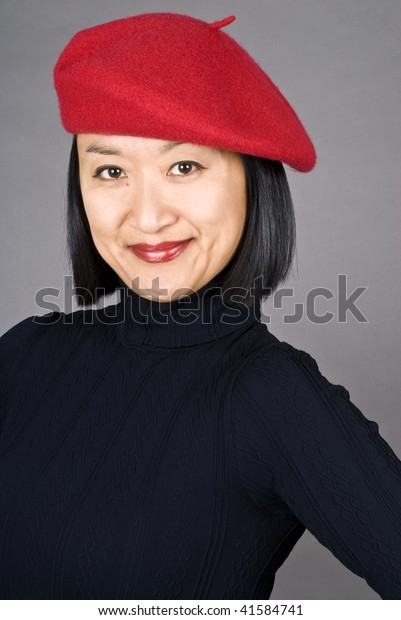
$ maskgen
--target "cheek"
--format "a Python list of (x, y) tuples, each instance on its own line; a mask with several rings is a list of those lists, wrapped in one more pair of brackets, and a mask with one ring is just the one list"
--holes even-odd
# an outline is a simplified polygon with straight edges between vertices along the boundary
[(242, 232), (245, 222), (246, 216), (246, 187), (241, 181), (237, 179), (220, 195), (215, 207), (216, 222), (221, 227), (220, 230), (230, 230), (235, 237)]
[(237, 187), (234, 195), (231, 200), (231, 207), (237, 219), (241, 220), (245, 220), (247, 205), (246, 186), (241, 184)]
[(189, 209), (194, 222), (208, 239), (213, 242), (214, 246), (226, 250), (228, 246), (236, 245), (239, 241), (243, 231), (246, 217), (246, 190), (245, 181), (237, 177), (233, 178), (224, 186), (209, 188), (208, 192), (206, 188), (198, 198), (196, 202), (192, 201), (192, 205), (193, 209)]
[(118, 220), (116, 216), (117, 210), (110, 209), (110, 207), (104, 197), (91, 194), (82, 194), (85, 211), (91, 231), (93, 236), (112, 236), (118, 225)]
[(246, 182), (244, 174), (240, 174), (236, 179), (236, 181), (233, 185), (229, 200), (232, 217), (239, 234), (241, 234), (245, 224), (247, 208), (247, 199)]

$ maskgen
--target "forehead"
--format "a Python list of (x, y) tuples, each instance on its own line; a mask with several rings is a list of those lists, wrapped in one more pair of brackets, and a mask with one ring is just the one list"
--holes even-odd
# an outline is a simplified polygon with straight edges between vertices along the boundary
[(153, 153), (162, 155), (180, 146), (184, 146), (187, 148), (195, 149), (208, 152), (215, 155), (226, 153), (227, 151), (209, 146), (180, 141), (171, 141), (153, 138), (134, 136), (121, 136), (97, 134), (77, 134), (77, 141), (78, 148), (81, 154), (88, 153), (92, 153), (106, 155), (127, 155), (137, 153)]

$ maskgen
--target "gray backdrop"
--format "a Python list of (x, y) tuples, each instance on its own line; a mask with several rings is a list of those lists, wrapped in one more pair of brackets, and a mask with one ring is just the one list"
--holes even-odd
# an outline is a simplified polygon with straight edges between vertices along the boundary
[[(71, 0), (2, 0), (0, 12), (1, 96), (1, 177), (2, 183), (0, 276), (2, 295), (0, 334), (25, 317), (46, 312), (35, 305), (35, 292), (46, 286), (63, 289), (63, 275), (69, 273), (66, 259), (64, 214), (66, 173), (71, 138), (61, 127), (51, 73), (58, 54), (77, 30), (103, 22), (141, 12), (166, 11), (186, 13), (210, 22), (234, 13), (238, 19), (225, 30), (243, 45), (276, 83), (294, 107), (315, 143), (319, 161), (315, 170), (307, 175), (287, 169), (297, 216), (298, 249), (292, 277), (282, 286), (294, 288), (294, 297), (285, 299), (280, 310), (267, 301), (263, 308), (273, 334), (310, 353), (317, 359), (321, 372), (333, 382), (343, 384), (366, 417), (378, 421), (381, 433), (397, 454), (401, 455), (400, 377), (400, 336), (401, 308), (398, 283), (400, 256), (400, 154), (401, 142), (400, 99), (401, 3), (397, 0), (208, 0), (197, 1)], [(278, 574), (272, 598), (295, 599), (379, 599), (366, 583), (343, 566), (307, 532)], [(349, 311), (346, 322), (340, 322), (337, 274), (347, 274), (348, 295), (357, 287), (368, 287), (355, 303), (368, 322), (359, 322)], [(333, 291), (333, 299), (318, 298), (315, 308), (316, 314), (334, 313), (331, 321), (318, 325), (308, 313), (298, 322), (285, 322), (286, 317), (294, 313), (296, 302), (306, 310), (306, 294), (319, 286)], [(118, 298), (109, 297), (106, 304), (117, 302)]]

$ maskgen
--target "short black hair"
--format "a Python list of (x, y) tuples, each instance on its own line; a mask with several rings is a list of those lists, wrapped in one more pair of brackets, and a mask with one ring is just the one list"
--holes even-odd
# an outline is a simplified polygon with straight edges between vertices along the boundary
[[(255, 303), (258, 308), (261, 301), (268, 298), (289, 273), (295, 252), (296, 227), (294, 209), (286, 174), (282, 162), (245, 154), (241, 154), (244, 165), (246, 177), (247, 206), (244, 229), (236, 251), (230, 261), (218, 275), (222, 292), (231, 291), (233, 295), (241, 294), (241, 303)], [(79, 306), (96, 304), (102, 297), (113, 293), (122, 286), (119, 277), (103, 259), (94, 244), (85, 211), (80, 187), (79, 166), (77, 143), (77, 136), (74, 135), (69, 159), (67, 197), (67, 249)], [(232, 289), (239, 289), (240, 293)]]

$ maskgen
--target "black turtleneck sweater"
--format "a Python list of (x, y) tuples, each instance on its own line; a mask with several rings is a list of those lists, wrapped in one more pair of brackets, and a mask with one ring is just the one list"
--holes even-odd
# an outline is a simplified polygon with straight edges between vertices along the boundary
[(101, 310), (78, 310), (68, 315), (58, 311), (25, 319), (0, 337), (1, 388), (0, 435), (0, 598), (5, 599), (269, 599), (277, 571), (306, 528), (349, 569), (363, 578), (384, 599), (401, 599), (401, 463), (379, 433), (377, 424), (364, 417), (343, 386), (330, 384), (309, 354), (275, 338), (260, 320), (260, 313), (230, 310), (219, 295), (209, 307), (211, 282), (189, 299), (159, 304), (139, 296), (122, 283), (120, 303)]

